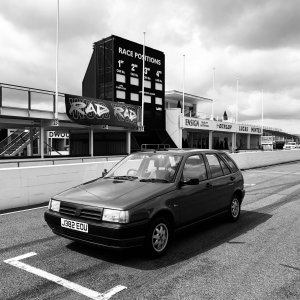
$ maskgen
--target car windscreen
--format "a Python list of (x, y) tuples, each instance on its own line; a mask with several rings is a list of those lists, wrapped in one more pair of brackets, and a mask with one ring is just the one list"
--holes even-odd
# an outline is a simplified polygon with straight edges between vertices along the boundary
[(128, 180), (141, 180), (145, 182), (173, 182), (175, 178), (178, 168), (183, 157), (179, 155), (166, 154), (158, 153), (137, 153), (131, 155), (124, 159), (115, 166), (104, 178), (110, 178)]

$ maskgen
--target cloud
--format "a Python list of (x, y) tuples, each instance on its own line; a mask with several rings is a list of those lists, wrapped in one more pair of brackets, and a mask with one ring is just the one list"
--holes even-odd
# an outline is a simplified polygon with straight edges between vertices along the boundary
[[(93, 43), (112, 34), (120, 36), (139, 43), (143, 43), (143, 32), (146, 31), (146, 45), (164, 52), (166, 56), (166, 89), (183, 90), (183, 54), (185, 54), (185, 92), (209, 98), (213, 98), (212, 81), (212, 69), (215, 68), (216, 113), (220, 115), (226, 110), (231, 114), (235, 113), (236, 78), (239, 78), (239, 120), (261, 119), (260, 91), (264, 89), (264, 102), (266, 118), (291, 129), (290, 120), (298, 118), (300, 90), (298, 82), (300, 75), (300, 34), (298, 23), (300, 12), (298, 8), (298, 0), (283, 1), (279, 0), (253, 0), (249, 1), (237, 0), (150, 0), (60, 0), (59, 86), (59, 91), (81, 95), (81, 84), (93, 50)], [(11, 0), (1, 2), (0, 25), (2, 29), (0, 53), (0, 81), (3, 82), (51, 90), (55, 89), (56, 1), (50, 0)], [(300, 133), (300, 126), (292, 130)]]
[(200, 29), (199, 37), (206, 40), (209, 45), (232, 45), (244, 49), (265, 49), (287, 47), (300, 47), (300, 33), (298, 29), (298, 24), (300, 16), (300, 10), (296, 9), (299, 4), (298, 0), (291, 0), (283, 3), (281, 0), (268, 0), (264, 1), (256, 0), (249, 1), (233, 0), (202, 0), (198, 1), (186, 1), (189, 3), (193, 3), (195, 7), (194, 21)]

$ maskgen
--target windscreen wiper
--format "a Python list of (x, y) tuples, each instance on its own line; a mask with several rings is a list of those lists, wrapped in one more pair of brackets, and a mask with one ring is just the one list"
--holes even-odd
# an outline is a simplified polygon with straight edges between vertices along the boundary
[(130, 176), (124, 175), (122, 176), (117, 176), (111, 177), (111, 178), (119, 180), (135, 180), (139, 177), (134, 176)]
[(147, 178), (149, 179), (141, 179), (140, 182), (151, 182), (155, 183), (156, 182), (165, 183), (169, 183), (169, 181), (165, 179)]

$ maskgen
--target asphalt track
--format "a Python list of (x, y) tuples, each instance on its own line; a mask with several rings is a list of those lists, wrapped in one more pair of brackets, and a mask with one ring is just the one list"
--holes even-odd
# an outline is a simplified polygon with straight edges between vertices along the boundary
[(228, 299), (266, 299), (300, 299), (300, 162), (244, 171), (246, 194), (242, 208), (241, 219), (236, 223), (228, 223), (222, 216), (179, 233), (166, 256), (150, 261), (140, 248), (129, 252), (114, 252), (80, 245), (60, 237), (54, 236), (43, 220), (44, 207), (0, 215), (0, 299), (73, 299)]

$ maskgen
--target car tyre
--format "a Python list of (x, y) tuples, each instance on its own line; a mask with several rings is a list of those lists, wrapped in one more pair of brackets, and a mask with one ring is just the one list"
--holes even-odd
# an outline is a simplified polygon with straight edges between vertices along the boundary
[(153, 258), (159, 257), (165, 254), (170, 245), (172, 232), (171, 226), (168, 220), (163, 217), (160, 217), (155, 219), (150, 223), (145, 242), (146, 249), (148, 254)]
[(239, 200), (236, 194), (234, 194), (233, 198), (232, 198), (228, 212), (229, 221), (234, 222), (238, 220), (240, 215), (241, 205)]

